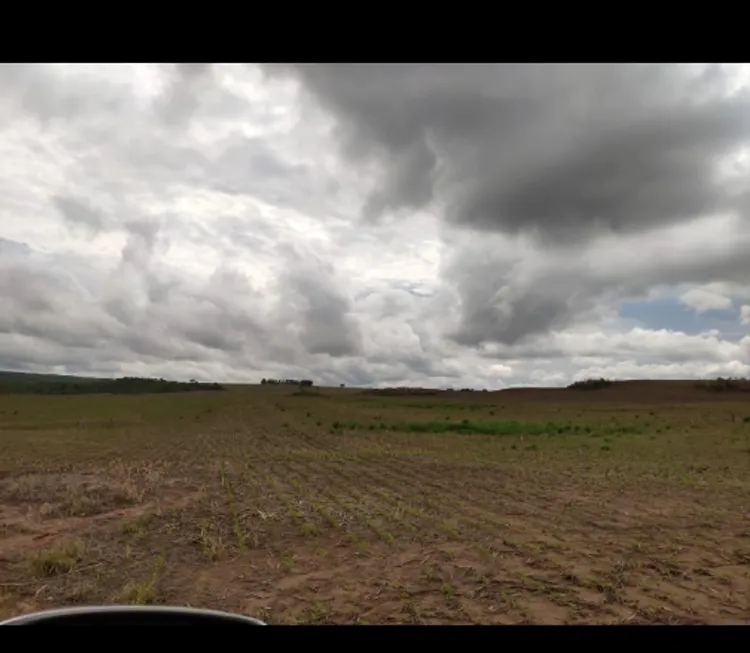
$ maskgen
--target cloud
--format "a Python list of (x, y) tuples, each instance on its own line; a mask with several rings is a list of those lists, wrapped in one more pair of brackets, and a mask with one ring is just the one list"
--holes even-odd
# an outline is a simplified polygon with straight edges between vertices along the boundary
[(62, 216), (65, 221), (73, 228), (80, 227), (91, 236), (98, 234), (105, 227), (105, 219), (103, 215), (84, 200), (73, 197), (68, 197), (56, 195), (51, 198), (52, 203)]
[[(748, 360), (746, 275), (750, 236), (747, 208), (748, 119), (744, 69), (735, 66), (349, 65), (264, 66), (226, 65), (27, 65), (4, 66), (0, 78), (0, 368), (114, 375), (123, 373), (234, 381), (307, 375), (323, 383), (497, 387), (527, 383), (566, 383), (581, 376), (697, 376), (746, 373)], [(643, 303), (666, 294), (698, 313), (743, 308), (728, 321), (704, 322), (637, 323), (621, 315), (622, 302)]]
[[(553, 250), (543, 249), (524, 239), (509, 240), (500, 236), (489, 236), (455, 246), (442, 271), (444, 282), (455, 289), (457, 305), (461, 307), (459, 320), (451, 336), (461, 343), (472, 346), (493, 341), (511, 344), (542, 334), (600, 318), (614, 310), (624, 299), (645, 298), (652, 288), (662, 285), (699, 284), (719, 279), (736, 283), (744, 282), (744, 260), (750, 250), (750, 227), (719, 219), (709, 219), (625, 236), (601, 236), (584, 247)], [(706, 297), (711, 291), (695, 289), (687, 298)], [(727, 231), (715, 232), (720, 227)]]
[(716, 163), (739, 152), (750, 136), (747, 95), (732, 93), (730, 70), (717, 66), (633, 65), (445, 65), (305, 64), (269, 68), (294, 73), (309, 92), (337, 118), (344, 153), (355, 162), (372, 158), (382, 164), (381, 175), (367, 202), (374, 216), (390, 209), (418, 209), (441, 204), (446, 218), (460, 225), (509, 233), (533, 233), (560, 241), (580, 240), (601, 229), (626, 232), (670, 224), (712, 213), (743, 211), (747, 196), (747, 183), (735, 187), (719, 174)]
[(699, 314), (713, 310), (724, 310), (729, 309), (732, 305), (732, 299), (721, 294), (700, 288), (694, 288), (685, 292), (680, 299), (683, 304), (692, 309)]
[(743, 305), (740, 310), (740, 318), (741, 324), (746, 326), (750, 326), (750, 305)]
[[(453, 338), (470, 347), (495, 339), (508, 343), (588, 319), (607, 302), (642, 295), (654, 284), (708, 282), (737, 279), (740, 262), (748, 251), (746, 150), (750, 133), (747, 92), (736, 87), (738, 69), (724, 66), (606, 65), (339, 65), (304, 65), (267, 66), (270, 74), (287, 74), (299, 80), (310, 96), (334, 118), (342, 154), (356, 166), (374, 165), (375, 172), (364, 206), (364, 215), (373, 219), (393, 211), (432, 211), (445, 221), (445, 239), (467, 244), (453, 247), (443, 271), (445, 281), (455, 288), (463, 312)], [(457, 237), (456, 228), (470, 234), (485, 232), (484, 240)], [(719, 225), (731, 229), (723, 235), (708, 232)], [(660, 261), (647, 260), (647, 253), (662, 257)]]

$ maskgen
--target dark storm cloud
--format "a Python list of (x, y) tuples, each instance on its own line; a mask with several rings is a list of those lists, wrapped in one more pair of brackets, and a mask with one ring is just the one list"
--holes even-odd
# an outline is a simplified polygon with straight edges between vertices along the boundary
[(663, 233), (658, 236), (660, 247), (635, 250), (637, 243), (620, 240), (621, 246), (631, 250), (625, 255), (613, 252), (611, 257), (582, 252), (575, 256), (544, 257), (537, 252), (520, 249), (516, 252), (494, 252), (491, 245), (478, 243), (471, 247), (457, 249), (452, 257), (445, 261), (442, 273), (447, 285), (455, 290), (460, 304), (459, 323), (450, 335), (457, 343), (467, 346), (477, 346), (487, 342), (496, 342), (511, 346), (523, 343), (531, 337), (568, 328), (576, 323), (595, 319), (622, 300), (642, 298), (656, 285), (704, 284), (719, 281), (745, 282), (750, 251), (750, 231), (737, 235), (732, 243), (720, 248), (697, 245), (674, 254), (668, 250), (685, 247), (678, 236)]
[[(455, 289), (460, 301), (460, 322), (450, 335), (454, 341), (465, 346), (478, 346), (485, 342), (498, 342), (513, 346), (528, 337), (554, 329), (568, 326), (572, 318), (580, 319), (595, 308), (607, 285), (605, 279), (601, 285), (577, 268), (557, 270), (553, 277), (545, 271), (526, 266), (523, 255), (495, 257), (487, 255), (486, 247), (459, 249), (452, 259), (444, 264), (443, 275)], [(572, 293), (571, 288), (577, 285), (579, 292)]]
[[(287, 64), (265, 66), (270, 74), (289, 74), (298, 79), (311, 97), (334, 117), (344, 156), (368, 172), (374, 160), (381, 169), (365, 202), (365, 216), (428, 209), (451, 225), (524, 239), (533, 264), (513, 254), (448, 238), (448, 255), (442, 262), (441, 277), (455, 292), (459, 315), (450, 335), (457, 344), (474, 347), (490, 341), (513, 345), (535, 336), (598, 317), (622, 297), (639, 297), (655, 284), (701, 282), (738, 278), (738, 268), (750, 255), (746, 238), (727, 252), (696, 252), (696, 257), (657, 264), (643, 260), (643, 273), (626, 261), (597, 269), (577, 264), (587, 247), (599, 247), (606, 234), (627, 235), (685, 223), (710, 214), (733, 213), (746, 217), (750, 187), (749, 177), (722, 178), (717, 167), (750, 142), (750, 106), (747, 95), (730, 94), (731, 72), (726, 67), (661, 64), (604, 65), (518, 64), (487, 65), (457, 64)], [(554, 264), (539, 250), (528, 250), (529, 238), (555, 254)], [(641, 254), (634, 248), (632, 261)]]
[(727, 80), (721, 67), (695, 68), (676, 65), (575, 65), (303, 64), (265, 67), (272, 72), (292, 72), (315, 98), (337, 118), (345, 154), (355, 160), (380, 159), (384, 173), (366, 205), (375, 217), (384, 211), (438, 206), (452, 223), (510, 233), (527, 232), (558, 241), (578, 240), (595, 230), (631, 231), (692, 218), (706, 213), (737, 208), (748, 186), (730, 192), (715, 175), (716, 162), (750, 139), (750, 105), (746, 99), (726, 96)]

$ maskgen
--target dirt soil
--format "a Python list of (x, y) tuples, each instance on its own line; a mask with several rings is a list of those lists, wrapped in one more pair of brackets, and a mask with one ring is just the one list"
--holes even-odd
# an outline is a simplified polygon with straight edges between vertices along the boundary
[[(488, 393), (388, 396), (333, 389), (313, 398), (294, 396), (295, 388), (244, 387), (222, 393), (150, 396), (0, 397), (0, 618), (56, 606), (97, 603), (174, 604), (207, 607), (252, 615), (272, 623), (683, 624), (750, 624), (750, 400), (696, 390), (693, 384), (651, 382), (595, 391), (522, 390)], [(497, 433), (470, 433), (473, 423), (497, 425)], [(456, 424), (455, 434), (436, 425)]]

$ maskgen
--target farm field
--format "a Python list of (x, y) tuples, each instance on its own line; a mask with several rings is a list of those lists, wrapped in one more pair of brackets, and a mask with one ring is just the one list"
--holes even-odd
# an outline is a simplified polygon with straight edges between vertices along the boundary
[(574, 624), (579, 623), (750, 623), (750, 402), (747, 395), (696, 394), (691, 386), (653, 383), (594, 391), (534, 390), (390, 396), (353, 389), (322, 389), (306, 392), (287, 386), (230, 387), (224, 392), (148, 395), (0, 396), (0, 614), (2, 618), (51, 607), (97, 603), (168, 603), (240, 612), (274, 623)]

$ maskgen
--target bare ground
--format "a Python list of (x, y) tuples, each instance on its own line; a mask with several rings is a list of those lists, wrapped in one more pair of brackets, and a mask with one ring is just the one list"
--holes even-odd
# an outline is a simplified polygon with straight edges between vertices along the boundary
[[(365, 397), (333, 390), (313, 399), (290, 395), (290, 389), (253, 388), (203, 396), (107, 397), (0, 397), (0, 617), (61, 605), (116, 602), (185, 604), (246, 613), (276, 623), (750, 623), (750, 427), (749, 406), (724, 402), (656, 405), (610, 404), (578, 392), (579, 401), (551, 402), (492, 392), (465, 401), (454, 392), (434, 397)], [(509, 420), (574, 424), (576, 429), (533, 436), (522, 433), (491, 435), (393, 431), (391, 425), (407, 421), (470, 421)]]

